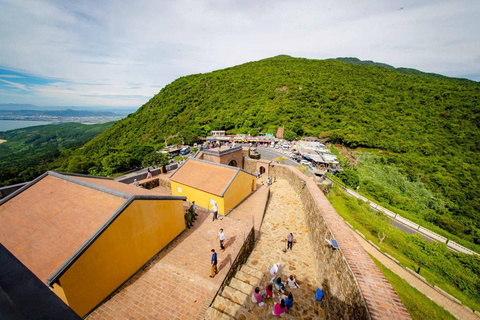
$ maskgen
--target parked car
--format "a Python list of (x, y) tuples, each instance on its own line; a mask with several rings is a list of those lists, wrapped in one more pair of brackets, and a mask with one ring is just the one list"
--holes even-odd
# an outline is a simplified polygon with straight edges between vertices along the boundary
[(302, 160), (301, 159), (300, 164), (304, 165), (308, 165), (307, 166), (311, 164), (308, 160)]

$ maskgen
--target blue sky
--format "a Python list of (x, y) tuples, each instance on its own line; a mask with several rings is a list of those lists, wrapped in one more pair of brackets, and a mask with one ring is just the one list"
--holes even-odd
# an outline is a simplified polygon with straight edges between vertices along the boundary
[(0, 103), (28, 103), (43, 106), (82, 106), (139, 107), (176, 78), (193, 73), (203, 73), (281, 54), (316, 59), (340, 57), (354, 57), (386, 63), (398, 67), (406, 67), (480, 81), (480, 1), (416, 1), (378, 0), (356, 1), (350, 0), (322, 1), (252, 0), (234, 1), (230, 0), (122, 1), (63, 1), (34, 1), (0, 0)]

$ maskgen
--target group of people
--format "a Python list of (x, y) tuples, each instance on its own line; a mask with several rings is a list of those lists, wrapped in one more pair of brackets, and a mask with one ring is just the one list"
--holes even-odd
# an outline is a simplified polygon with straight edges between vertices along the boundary
[(274, 299), (275, 295), (274, 291), (277, 290), (279, 293), (279, 302), (274, 304), (274, 309), (272, 310), (272, 314), (280, 317), (284, 316), (286, 311), (293, 307), (293, 303), (294, 299), (292, 293), (285, 290), (286, 284), (291, 289), (295, 289), (300, 287), (296, 281), (294, 275), (290, 275), (286, 282), (283, 284), (281, 277), (277, 277), (275, 281), (273, 281), (277, 275), (279, 271), (280, 263), (278, 263), (273, 265), (270, 269), (270, 273), (273, 277), (270, 283), (274, 283), (266, 286), (264, 290), (260, 290), (257, 286), (252, 294), (252, 302), (257, 303), (262, 307), (265, 299)]
[[(216, 249), (211, 249), (212, 254), (211, 261), (211, 273), (210, 277), (213, 278), (218, 272), (217, 266), (218, 262), (217, 258), (217, 254), (215, 250)], [(221, 228), (218, 234), (217, 239), (219, 239), (221, 251), (225, 251), (224, 242), (225, 238), (225, 234), (223, 228)]]

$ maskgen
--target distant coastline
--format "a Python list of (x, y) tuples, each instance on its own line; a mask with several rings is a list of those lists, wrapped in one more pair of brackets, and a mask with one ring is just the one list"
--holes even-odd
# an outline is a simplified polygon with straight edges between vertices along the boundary
[(0, 120), (0, 132), (23, 128), (27, 127), (45, 125), (52, 124), (52, 122), (42, 121), (36, 121), (16, 120)]

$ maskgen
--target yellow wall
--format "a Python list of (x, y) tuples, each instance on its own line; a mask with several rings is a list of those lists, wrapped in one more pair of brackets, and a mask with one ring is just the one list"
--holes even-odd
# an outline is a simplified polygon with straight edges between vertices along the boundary
[(237, 175), (226, 192), (224, 196), (225, 206), (225, 210), (227, 213), (248, 196), (251, 192), (255, 190), (256, 186), (256, 178), (253, 176), (242, 171), (239, 171)]
[(141, 267), (185, 229), (182, 200), (135, 200), (120, 215), (60, 278), (59, 282), (64, 292), (69, 305), (79, 316), (83, 317), (131, 276)]
[[(177, 196), (183, 196), (187, 197), (187, 200), (191, 202), (194, 201), (199, 206), (211, 210), (214, 205), (210, 202), (210, 198), (211, 199), (215, 200), (218, 206), (218, 213), (225, 215), (224, 204), (224, 200), (222, 197), (211, 194), (188, 186), (181, 184), (177, 182), (171, 181), (171, 187), (172, 195)], [(182, 188), (180, 193), (178, 187)]]

